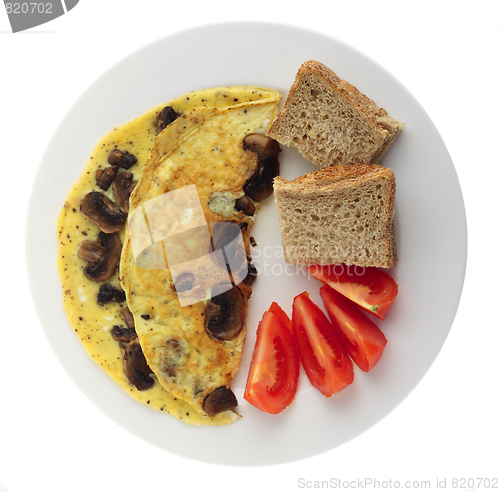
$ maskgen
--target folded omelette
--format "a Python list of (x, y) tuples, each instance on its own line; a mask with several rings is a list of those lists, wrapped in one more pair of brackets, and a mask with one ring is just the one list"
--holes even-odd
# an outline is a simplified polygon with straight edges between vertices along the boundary
[(218, 425), (234, 422), (239, 416), (234, 410), (237, 401), (229, 386), (240, 362), (245, 336), (247, 303), (255, 273), (249, 257), (250, 229), (260, 202), (269, 192), (269, 184), (277, 173), (276, 146), (253, 142), (255, 137), (263, 136), (276, 116), (280, 95), (275, 91), (251, 87), (229, 87), (194, 92), (153, 109), (142, 116), (110, 132), (96, 147), (82, 175), (69, 194), (58, 221), (59, 247), (58, 266), (62, 282), (64, 306), (71, 324), (90, 356), (134, 398), (156, 409), (164, 411), (188, 423)]

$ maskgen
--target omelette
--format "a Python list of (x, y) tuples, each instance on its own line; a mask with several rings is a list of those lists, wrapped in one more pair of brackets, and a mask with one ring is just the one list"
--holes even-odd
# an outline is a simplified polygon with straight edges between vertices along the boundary
[(272, 179), (278, 172), (278, 145), (264, 135), (277, 114), (280, 95), (276, 91), (252, 87), (231, 87), (196, 91), (156, 107), (127, 124), (115, 128), (97, 144), (81, 176), (68, 195), (58, 221), (58, 267), (62, 283), (63, 302), (70, 323), (89, 355), (135, 399), (190, 424), (199, 425), (221, 425), (231, 423), (239, 417), (234, 409), (238, 403), (229, 385), (239, 365), (245, 338), (247, 304), (256, 272), (249, 256), (249, 234), (260, 204), (272, 191)]

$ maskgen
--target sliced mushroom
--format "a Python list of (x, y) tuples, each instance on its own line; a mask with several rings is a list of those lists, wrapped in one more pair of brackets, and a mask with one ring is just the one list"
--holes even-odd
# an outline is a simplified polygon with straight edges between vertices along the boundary
[(256, 201), (261, 201), (270, 196), (273, 191), (273, 180), (279, 173), (279, 163), (276, 157), (271, 156), (266, 158), (261, 162), (262, 166), (258, 175), (253, 175), (247, 182), (244, 187), (245, 194), (253, 200)]
[(261, 134), (254, 133), (246, 136), (243, 142), (244, 148), (245, 150), (249, 150), (257, 153), (258, 157), (261, 162), (268, 157), (273, 157), (277, 158), (281, 150), (277, 141), (265, 135)]
[(78, 257), (88, 262), (87, 266), (83, 270), (85, 275), (91, 280), (98, 281), (103, 281), (109, 279), (115, 271), (120, 259), (122, 245), (118, 233), (108, 234), (100, 232), (97, 241), (84, 240), (81, 245), (78, 253)]
[(242, 211), (245, 215), (250, 216), (254, 215), (256, 208), (254, 204), (249, 198), (246, 194), (235, 201), (235, 206), (234, 208), (238, 211)]
[(208, 318), (216, 318), (220, 317), (222, 312), (222, 308), (220, 304), (217, 304), (209, 301), (207, 304), (205, 311), (205, 317)]
[(230, 388), (226, 386), (221, 386), (215, 390), (209, 395), (204, 399), (203, 407), (208, 416), (213, 417), (218, 414), (222, 412), (234, 409), (238, 404), (236, 397)]
[[(102, 244), (102, 242), (99, 237), (99, 241), (85, 240), (81, 243), (80, 248), (78, 252), (78, 257), (83, 260), (91, 263), (95, 263), (103, 259), (105, 255), (106, 249)], [(106, 234), (101, 232), (98, 234)]]
[(180, 115), (170, 106), (165, 106), (160, 112), (155, 122), (156, 134), (158, 134), (164, 129), (171, 123), (177, 119)]
[(214, 338), (225, 340), (229, 340), (237, 336), (243, 328), (244, 322), (244, 299), (240, 290), (230, 284), (219, 284), (212, 292), (221, 292), (214, 296), (208, 301), (205, 312), (206, 329)]
[(96, 172), (96, 183), (99, 187), (105, 191), (107, 191), (112, 182), (116, 175), (119, 167), (118, 165), (107, 166), (105, 169), (98, 169)]
[(109, 284), (104, 284), (100, 286), (100, 288), (97, 297), (97, 301), (99, 305), (103, 305), (112, 302), (125, 302), (125, 293), (120, 289)]
[(193, 274), (188, 272), (185, 272), (178, 277), (175, 282), (175, 288), (176, 292), (180, 292), (179, 293), (187, 291), (192, 289), (194, 285), (195, 278)]
[[(240, 226), (233, 222), (217, 222), (211, 224), (212, 244), (213, 251), (222, 250), (222, 256), (218, 255), (212, 256), (222, 268), (225, 264), (233, 272), (239, 271), (246, 261), (246, 253), (241, 234)], [(221, 262), (223, 257), (224, 263)], [(241, 240), (237, 240), (240, 236)]]
[(113, 326), (111, 333), (112, 337), (117, 341), (124, 342), (129, 342), (135, 338), (137, 337), (137, 333), (132, 329), (119, 326)]
[(137, 337), (130, 341), (127, 347), (121, 343), (124, 365), (124, 373), (129, 380), (140, 392), (151, 388), (154, 384), (154, 380), (151, 376), (152, 372), (147, 363), (141, 347)]
[(80, 210), (82, 214), (102, 231), (106, 233), (111, 233), (116, 232), (122, 228), (125, 224), (127, 216), (120, 208), (117, 204), (101, 193), (96, 191), (94, 191), (87, 194), (82, 201), (80, 206)]
[(226, 221), (217, 222), (211, 223), (211, 233), (213, 249), (215, 251), (221, 249), (225, 246), (229, 244), (237, 238), (241, 231), (240, 227), (234, 222)]
[(115, 164), (123, 168), (128, 169), (137, 162), (137, 158), (132, 154), (127, 151), (123, 151), (118, 149), (114, 149), (108, 156), (108, 164)]
[(125, 214), (129, 214), (129, 198), (137, 182), (133, 180), (133, 175), (129, 172), (120, 172), (116, 177), (113, 183), (113, 193), (115, 201), (120, 208)]
[(244, 284), (249, 287), (252, 286), (255, 281), (257, 277), (257, 273), (258, 273), (256, 268), (251, 261), (248, 261), (248, 271), (247, 275), (243, 281)]
[(135, 328), (135, 324), (134, 320), (133, 315), (128, 306), (127, 306), (120, 310), (120, 313), (129, 329), (133, 329)]

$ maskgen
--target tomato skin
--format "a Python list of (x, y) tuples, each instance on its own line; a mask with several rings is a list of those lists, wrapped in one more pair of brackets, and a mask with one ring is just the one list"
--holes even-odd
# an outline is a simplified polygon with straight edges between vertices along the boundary
[(312, 385), (318, 389), (324, 396), (329, 397), (343, 390), (353, 382), (354, 375), (352, 361), (336, 336), (332, 326), (321, 309), (311, 301), (307, 292), (303, 293), (295, 297), (293, 304), (292, 325), (299, 348), (300, 358), (305, 371)]
[(269, 311), (276, 315), (280, 320), (290, 331), (291, 332), (293, 332), (291, 320), (281, 307), (275, 302), (273, 302), (270, 307)]
[(308, 268), (309, 273), (322, 282), (339, 292), (362, 308), (379, 318), (384, 320), (385, 315), (394, 301), (398, 293), (398, 286), (392, 277), (385, 272), (375, 267), (355, 267), (344, 265), (310, 265)]
[[(300, 362), (297, 344), (292, 332), (286, 324), (279, 319), (281, 318), (269, 309), (264, 314), (257, 330), (257, 338), (245, 390), (244, 397), (250, 404), (262, 411), (272, 414), (278, 414), (291, 404), (295, 397), (298, 384)], [(273, 310), (282, 310), (277, 304)], [(286, 314), (282, 312), (285, 317), (289, 320)]]
[(320, 294), (335, 331), (354, 362), (362, 371), (368, 372), (377, 364), (381, 357), (387, 342), (386, 338), (380, 329), (362, 312), (357, 308), (356, 304), (343, 296), (330, 287), (324, 286), (320, 288)]

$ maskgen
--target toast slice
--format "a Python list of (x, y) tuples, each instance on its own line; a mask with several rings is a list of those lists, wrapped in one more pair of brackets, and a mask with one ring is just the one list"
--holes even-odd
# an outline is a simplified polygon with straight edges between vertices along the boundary
[(311, 60), (304, 63), (299, 69), (285, 102), (284, 107), (268, 131), (268, 135), (284, 145), (296, 147), (304, 157), (321, 168), (338, 165), (354, 163), (380, 163), (396, 137), (405, 125), (390, 117), (384, 109), (380, 108), (369, 98), (348, 82), (339, 78), (333, 71), (320, 62)]
[(393, 214), (394, 216), (395, 178), (393, 173), (389, 168), (373, 164), (351, 164), (322, 169), (299, 177), (291, 182), (277, 176), (274, 181), (274, 191), (275, 201), (279, 214), (279, 219), (285, 258), (289, 263), (308, 264), (341, 264), (390, 268), (397, 260)]

